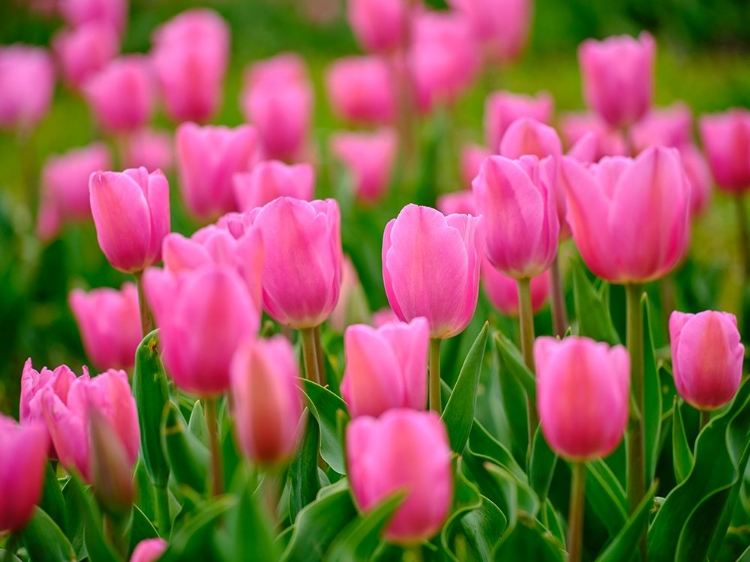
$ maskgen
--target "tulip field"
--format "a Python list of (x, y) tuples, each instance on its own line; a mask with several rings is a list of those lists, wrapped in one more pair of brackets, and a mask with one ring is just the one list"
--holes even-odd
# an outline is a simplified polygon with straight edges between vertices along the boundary
[(257, 0), (196, 3), (171, 0), (12, 0), (0, 10), (0, 502), (0, 562), (328, 561), (750, 562), (750, 393), (743, 342), (750, 333), (750, 226), (745, 193), (750, 187), (750, 13), (729, 0), (649, 5), (628, 0), (598, 3), (519, 0)]

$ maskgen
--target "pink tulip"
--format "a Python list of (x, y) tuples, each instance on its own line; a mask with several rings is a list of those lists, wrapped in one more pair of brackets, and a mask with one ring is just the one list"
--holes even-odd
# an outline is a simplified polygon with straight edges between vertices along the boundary
[(513, 160), (500, 156), (492, 156), (483, 163), (479, 174), (472, 184), (478, 211), (483, 215), (487, 226), (487, 237), (486, 254), (493, 266), (506, 275), (519, 279), (536, 277), (550, 267), (557, 253), (560, 227), (557, 211), (554, 191), (555, 173), (555, 162), (551, 156), (540, 161), (536, 156), (525, 156), (518, 160)]
[(730, 313), (706, 311), (696, 314), (688, 314), (675, 311), (670, 316), (669, 327), (671, 343), (673, 374), (677, 390), (683, 399), (697, 409), (709, 411), (718, 409), (733, 399), (741, 383), (744, 354), (744, 347), (740, 342), (736, 316)]
[(650, 146), (665, 146), (679, 148), (692, 142), (692, 114), (690, 109), (684, 102), (678, 102), (666, 108), (654, 109), (647, 114), (631, 128), (631, 141), (637, 154)]
[(429, 344), (429, 325), (425, 318), (415, 318), (409, 323), (388, 324), (380, 328), (375, 329), (365, 325), (353, 325), (346, 330), (344, 343), (346, 360), (346, 367), (340, 389), (352, 416), (378, 416), (387, 411), (396, 408), (410, 408), (423, 411), (427, 403), (427, 356)]
[(704, 156), (696, 146), (691, 143), (685, 145), (679, 149), (682, 158), (685, 171), (690, 183), (690, 211), (691, 217), (695, 217), (703, 212), (709, 204), (713, 182), (711, 172)]
[(164, 539), (158, 538), (153, 538), (140, 541), (134, 550), (130, 559), (130, 562), (156, 562), (166, 550), (169, 544)]
[(51, 57), (45, 49), (16, 44), (0, 48), (0, 128), (21, 130), (25, 132), (35, 127), (47, 113), (51, 102), (55, 83), (55, 74)]
[(360, 282), (356, 269), (348, 256), (344, 256), (342, 270), (342, 275), (340, 293), (338, 301), (328, 320), (330, 326), (336, 331), (342, 334), (349, 325), (369, 321), (370, 313), (366, 296)]
[(404, 45), (407, 37), (409, 9), (408, 0), (348, 0), (348, 21), (359, 43), (369, 52), (384, 54), (396, 50)]
[(613, 127), (627, 127), (636, 122), (647, 113), (651, 105), (653, 90), (653, 70), (656, 44), (652, 36), (644, 32), (637, 39), (627, 36), (610, 37), (601, 42), (589, 38), (581, 44), (577, 53), (583, 79), (584, 96), (588, 106)]
[(59, 10), (66, 23), (73, 28), (77, 28), (89, 23), (95, 22), (110, 25), (120, 33), (124, 30), (127, 17), (128, 5), (127, 0), (59, 0)]
[(177, 122), (192, 121), (203, 123), (209, 120), (221, 104), (224, 78), (229, 59), (230, 33), (227, 23), (213, 10), (203, 8), (188, 10), (180, 14), (157, 29), (152, 39), (154, 46), (152, 57), (163, 95), (167, 114)]
[(159, 131), (151, 129), (144, 129), (127, 137), (121, 156), (123, 166), (127, 168), (134, 168), (143, 167), (152, 172), (158, 170), (166, 172), (172, 169), (173, 163), (173, 142), (172, 135), (165, 131)]
[(160, 171), (150, 173), (144, 168), (126, 170), (122, 173), (110, 172), (98, 172), (91, 175), (90, 182), (90, 195), (91, 207), (100, 247), (112, 266), (124, 272), (138, 272), (160, 261), (162, 240), (170, 230), (169, 187), (166, 179)]
[(359, 201), (366, 204), (374, 203), (383, 198), (389, 186), (395, 162), (397, 146), (397, 135), (392, 129), (382, 129), (373, 133), (336, 133), (330, 139), (330, 150), (347, 168), (354, 185), (356, 196)]
[(123, 369), (130, 369), (134, 364), (136, 349), (142, 338), (138, 296), (135, 284), (125, 283), (120, 291), (108, 288), (95, 289), (87, 293), (79, 289), (70, 292), (69, 303), (78, 324), (87, 355), (98, 369), (114, 368)]
[(297, 329), (312, 328), (324, 322), (330, 315), (338, 301), (341, 282), (343, 254), (340, 227), (340, 212), (337, 202), (331, 199), (308, 202), (282, 196), (250, 214), (254, 226), (261, 231), (266, 251), (262, 277), (264, 310), (277, 322)]
[(385, 227), (382, 255), (384, 285), (389, 303), (401, 321), (410, 321), (418, 317), (426, 317), (430, 326), (430, 337), (441, 339), (451, 337), (463, 331), (472, 319), (477, 304), (482, 248), (485, 240), (482, 218), (457, 214), (445, 216), (435, 209), (410, 204), (403, 208), (396, 219), (391, 220)]
[(641, 283), (657, 279), (667, 274), (675, 266), (686, 250), (688, 237), (690, 196), (690, 187), (677, 149), (652, 146), (633, 160), (622, 158), (604, 158), (600, 163), (589, 168), (569, 158), (564, 158), (561, 167), (562, 181), (566, 189), (568, 208), (568, 218), (576, 244), (586, 265), (599, 277), (614, 283)]
[(313, 199), (315, 176), (314, 168), (309, 164), (305, 163), (293, 165), (288, 165), (274, 160), (261, 162), (254, 167), (251, 172), (237, 173), (233, 176), (234, 195), (241, 211), (249, 211), (257, 207), (261, 207), (279, 197), (286, 196), (308, 201)]
[(176, 139), (177, 164), (181, 190), (186, 207), (192, 215), (204, 221), (214, 219), (220, 215), (237, 209), (232, 180), (234, 174), (250, 170), (257, 159), (258, 137), (256, 130), (252, 127), (243, 125), (234, 129), (216, 126), (199, 126), (193, 123), (184, 123), (177, 128)]
[[(493, 267), (489, 260), (485, 258), (482, 264), (482, 283), (486, 294), (491, 304), (505, 316), (518, 317), (519, 311), (518, 283), (516, 279), (505, 275)], [(549, 270), (545, 270), (541, 275), (532, 278), (530, 284), (532, 309), (535, 314), (542, 308), (547, 301), (550, 290)]]
[(89, 192), (89, 179), (92, 173), (111, 168), (111, 158), (107, 146), (102, 143), (95, 143), (87, 147), (73, 149), (62, 155), (52, 156), (45, 162), (41, 175), (41, 198), (36, 229), (37, 235), (45, 242), (56, 236), (64, 222), (83, 220), (91, 218), (91, 208)]
[(296, 382), (300, 376), (298, 360), (291, 344), (285, 337), (279, 335), (267, 340), (246, 339), (238, 348), (231, 363), (231, 376), (233, 411), (236, 423), (237, 439), (241, 450), (252, 462), (267, 466), (285, 464), (292, 459), (300, 437), (298, 427), (303, 408), (301, 392)]
[(120, 40), (116, 29), (107, 23), (91, 22), (74, 29), (64, 29), (58, 32), (52, 39), (52, 46), (59, 63), (64, 80), (72, 88), (80, 88), (88, 78), (104, 68), (111, 61), (116, 57), (120, 50)]
[(471, 184), (474, 179), (478, 175), (482, 162), (493, 153), (484, 146), (475, 144), (467, 144), (462, 147), (460, 164), (462, 183), (462, 189), (471, 190)]
[[(560, 131), (566, 145), (571, 147), (568, 153), (580, 161), (588, 163), (597, 161), (606, 156), (627, 156), (630, 150), (627, 142), (621, 131), (612, 128), (595, 114), (591, 113), (568, 113), (561, 116), (560, 123)], [(578, 152), (582, 147), (578, 144), (588, 136), (588, 142), (591, 146), (586, 150), (587, 156), (582, 158)]]
[(699, 121), (701, 137), (713, 176), (719, 188), (729, 193), (744, 193), (750, 186), (750, 112), (746, 109), (731, 109), (723, 113), (702, 116)]
[(111, 133), (133, 132), (142, 127), (148, 122), (155, 102), (155, 93), (149, 64), (145, 58), (135, 55), (115, 59), (101, 71), (87, 80), (83, 87), (84, 94), (99, 126)]
[(41, 499), (49, 438), (43, 425), (36, 423), (29, 425), (19, 426), (15, 420), (0, 414), (0, 531), (9, 531), (14, 532), (22, 530), (32, 517), (35, 506)]
[(628, 420), (630, 377), (630, 360), (627, 350), (621, 345), (612, 347), (586, 338), (571, 336), (560, 341), (551, 337), (538, 337), (534, 345), (534, 357), (537, 370), (537, 403), (542, 431), (552, 450), (570, 460), (579, 461), (591, 460), (609, 455), (622, 439)]
[(499, 91), (491, 94), (486, 98), (484, 114), (484, 125), (487, 147), (494, 153), (498, 151), (502, 139), (508, 127), (517, 119), (524, 117), (528, 117), (545, 124), (551, 121), (554, 108), (554, 100), (547, 92), (540, 92), (534, 97), (503, 91)]
[(396, 112), (396, 102), (391, 73), (385, 61), (376, 57), (347, 57), (336, 60), (326, 71), (326, 87), (331, 107), (335, 115), (343, 120), (362, 124), (381, 125), (393, 122)]
[(86, 481), (90, 483), (92, 463), (89, 436), (89, 419), (92, 409), (96, 409), (109, 423), (125, 452), (127, 461), (131, 468), (137, 460), (140, 446), (140, 434), (136, 406), (128, 381), (127, 374), (123, 371), (110, 370), (91, 379), (86, 373), (72, 381), (65, 401), (48, 386), (41, 391), (40, 399), (45, 420), (61, 463), (67, 470), (76, 469)]
[(400, 491), (405, 494), (404, 499), (390, 520), (384, 532), (385, 540), (406, 545), (417, 544), (430, 538), (438, 532), (447, 517), (451, 503), (453, 486), (450, 448), (445, 427), (435, 412), (419, 412), (409, 409), (388, 410), (378, 419), (365, 416), (354, 419), (347, 427), (346, 444), (348, 471), (352, 491), (359, 508), (367, 513), (388, 497)]
[(478, 216), (474, 195), (472, 191), (459, 191), (461, 192), (450, 193), (442, 195), (437, 198), (436, 206), (439, 211), (446, 216), (452, 214), (464, 214)]
[(372, 321), (373, 319), (373, 325), (377, 328), (383, 327), (387, 324), (392, 323), (401, 323), (401, 321), (396, 314), (390, 307), (386, 307), (373, 313)]

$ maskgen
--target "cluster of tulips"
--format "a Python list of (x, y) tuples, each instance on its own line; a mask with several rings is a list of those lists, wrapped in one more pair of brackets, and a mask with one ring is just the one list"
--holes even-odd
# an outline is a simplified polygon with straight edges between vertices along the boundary
[[(124, 0), (58, 0), (66, 26), (53, 40), (54, 58), (66, 84), (83, 95), (103, 135), (117, 145), (118, 170), (104, 140), (49, 159), (43, 168), (36, 234), (45, 241), (56, 237), (65, 222), (93, 217), (99, 247), (112, 267), (135, 278), (120, 289), (72, 290), (69, 299), (88, 357), (101, 374), (34, 367), (30, 358), (22, 369), (20, 423), (0, 415), (0, 524), (6, 559), (59, 560), (352, 560), (431, 559), (472, 560), (715, 560), (732, 523), (747, 521), (745, 475), (750, 386), (741, 386), (744, 354), (736, 317), (727, 312), (667, 313), (671, 353), (656, 361), (646, 285), (664, 280), (687, 254), (691, 221), (707, 207), (712, 179), (738, 201), (750, 183), (750, 111), (736, 110), (701, 118), (700, 130), (707, 161), (693, 141), (691, 110), (681, 103), (664, 110), (652, 108), (654, 40), (649, 34), (585, 41), (579, 50), (585, 100), (592, 112), (560, 119), (563, 140), (552, 126), (553, 98), (496, 92), (486, 99), (486, 146), (465, 146), (454, 182), (464, 189), (438, 197), (434, 207), (408, 203), (382, 232), (382, 279), (390, 308), (369, 315), (355, 269), (342, 247), (342, 208), (336, 199), (314, 199), (319, 157), (311, 132), (313, 89), (303, 59), (287, 53), (248, 68), (240, 102), (248, 123), (232, 128), (207, 125), (221, 100), (230, 44), (228, 25), (211, 9), (187, 10), (156, 30), (150, 55), (118, 55), (127, 9)], [(410, 163), (421, 161), (418, 121), (455, 102), (482, 71), (495, 72), (521, 54), (531, 9), (526, 0), (454, 0), (449, 11), (434, 12), (407, 0), (349, 0), (348, 16), (356, 36), (369, 55), (336, 60), (325, 73), (329, 100), (338, 118), (371, 131), (333, 133), (328, 150), (347, 170), (360, 213), (378, 207), (393, 182), (408, 183)], [(23, 145), (49, 106), (55, 73), (52, 58), (41, 48), (13, 46), (0, 48), (0, 125), (17, 132)], [(503, 334), (481, 318), (462, 367), (441, 374), (441, 362), (460, 348), (443, 344), (474, 324), (481, 280), (489, 302), (503, 314), (520, 318), (519, 333)], [(183, 206), (203, 226), (189, 236), (171, 231), (169, 170), (173, 164), (170, 134), (147, 128), (158, 98), (176, 123), (174, 162)], [(477, 405), (491, 360), (484, 355), (490, 332), (499, 358), (500, 394), (488, 397), (487, 406), (511, 428), (503, 437), (484, 428)], [(576, 272), (576, 321), (568, 320), (559, 247), (570, 237), (591, 274)], [(607, 306), (606, 282), (626, 287), (627, 346), (620, 345)], [(674, 482), (663, 485), (655, 476), (666, 438), (671, 436)], [(553, 333), (535, 337), (534, 313), (550, 300)], [(744, 272), (749, 266), (746, 225), (740, 221)]]

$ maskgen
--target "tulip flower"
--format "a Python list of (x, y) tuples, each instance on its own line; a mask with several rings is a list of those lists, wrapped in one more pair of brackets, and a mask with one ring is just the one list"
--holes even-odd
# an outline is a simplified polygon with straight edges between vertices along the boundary
[(384, 531), (384, 539), (404, 545), (413, 545), (429, 539), (437, 533), (447, 517), (452, 499), (452, 478), (451, 455), (446, 429), (439, 417), (434, 412), (419, 412), (408, 409), (388, 410), (378, 419), (365, 416), (356, 418), (348, 425), (346, 435), (346, 448), (349, 478), (353, 494), (359, 508), (364, 512), (370, 511), (388, 497), (398, 492), (406, 494)]
[(349, 325), (367, 322), (370, 320), (370, 312), (366, 295), (359, 279), (356, 269), (348, 256), (344, 256), (343, 263), (340, 293), (338, 301), (329, 318), (329, 325), (336, 331), (342, 334)]
[(677, 102), (671, 106), (652, 110), (631, 128), (630, 137), (636, 153), (655, 145), (680, 148), (692, 142), (692, 114), (690, 109), (684, 102)]
[(52, 59), (45, 49), (18, 44), (0, 47), (0, 128), (20, 130), (26, 133), (37, 125), (46, 114), (52, 99), (55, 82), (55, 74)]
[(308, 201), (313, 199), (315, 172), (312, 165), (305, 163), (293, 165), (287, 165), (282, 162), (272, 160), (258, 163), (250, 172), (243, 172), (234, 174), (233, 179), (234, 194), (240, 210), (249, 211), (257, 207), (261, 207), (279, 197), (286, 196)]
[(287, 463), (293, 458), (300, 436), (298, 428), (303, 409), (301, 392), (296, 383), (300, 375), (297, 358), (291, 343), (282, 335), (266, 340), (247, 339), (239, 345), (231, 364), (231, 377), (233, 412), (236, 422), (237, 440), (241, 450), (252, 462), (267, 466), (276, 466)]
[(390, 182), (396, 156), (397, 142), (397, 134), (391, 129), (383, 129), (373, 133), (336, 133), (330, 139), (330, 150), (347, 168), (353, 181), (357, 199), (361, 202), (367, 204), (372, 204), (383, 198)]
[(158, 538), (153, 538), (140, 541), (134, 550), (130, 559), (130, 562), (156, 562), (166, 550), (169, 544), (164, 539)]
[(467, 144), (462, 147), (460, 165), (462, 184), (462, 189), (470, 190), (472, 181), (478, 175), (482, 161), (493, 153), (484, 146), (475, 144)]
[(473, 192), (469, 191), (459, 191), (461, 192), (450, 193), (442, 195), (437, 198), (436, 206), (439, 211), (445, 215), (456, 214), (463, 214), (479, 216), (477, 211)]
[(731, 109), (724, 113), (702, 116), (699, 123), (701, 137), (708, 159), (711, 170), (719, 188), (727, 192), (740, 194), (745, 192), (750, 186), (750, 111), (743, 109)]
[(121, 369), (133, 368), (136, 349), (142, 338), (138, 296), (136, 286), (131, 283), (125, 283), (120, 291), (108, 288), (95, 289), (87, 293), (78, 288), (70, 293), (69, 303), (79, 326), (86, 353), (96, 367), (100, 369), (114, 368)]
[(166, 172), (172, 169), (173, 163), (173, 142), (172, 135), (168, 132), (149, 129), (143, 129), (127, 137), (121, 157), (124, 168), (136, 168), (143, 167), (152, 172), (158, 170)]
[(690, 184), (690, 216), (694, 217), (702, 213), (707, 207), (710, 201), (713, 182), (710, 169), (705, 157), (694, 144), (690, 143), (683, 146), (679, 149), (682, 158), (685, 171)]
[(326, 71), (326, 87), (330, 104), (335, 115), (341, 119), (362, 124), (381, 125), (393, 122), (396, 114), (396, 102), (391, 73), (385, 61), (376, 57), (347, 57), (336, 60)]
[(656, 46), (654, 39), (649, 34), (644, 32), (636, 39), (626, 36), (609, 37), (603, 41), (588, 39), (581, 44), (577, 53), (583, 78), (584, 95), (587, 105), (612, 127), (627, 127), (636, 122), (647, 113), (651, 105), (653, 90), (653, 70)]
[(540, 92), (534, 97), (503, 91), (491, 93), (486, 99), (484, 113), (484, 126), (487, 146), (494, 153), (498, 151), (502, 139), (508, 127), (517, 119), (524, 117), (528, 117), (545, 124), (551, 121), (554, 108), (554, 100), (547, 92)]
[(161, 260), (161, 246), (163, 238), (170, 231), (169, 197), (169, 187), (166, 179), (160, 171), (150, 173), (144, 168), (126, 170), (122, 173), (110, 172), (98, 172), (91, 175), (90, 182), (90, 195), (91, 207), (100, 247), (112, 266), (122, 271), (133, 273), (139, 272)]
[(715, 410), (725, 405), (733, 399), (740, 385), (744, 355), (744, 347), (741, 343), (735, 315), (723, 312), (707, 311), (696, 314), (687, 314), (675, 311), (670, 316), (669, 327), (671, 343), (673, 374), (676, 388), (682, 398), (696, 409), (707, 411)]
[(60, 66), (64, 80), (70, 87), (79, 88), (85, 83), (86, 79), (103, 69), (106, 65), (116, 57), (120, 49), (120, 40), (116, 29), (109, 23), (91, 22), (74, 29), (64, 29), (55, 34), (52, 40), (52, 47)]
[(120, 33), (124, 30), (127, 17), (128, 4), (126, 0), (59, 0), (59, 11), (66, 23), (73, 28), (77, 28), (92, 22), (110, 25)]
[(589, 168), (569, 158), (564, 158), (561, 167), (562, 181), (566, 188), (568, 208), (568, 218), (576, 244), (586, 265), (598, 276), (613, 283), (642, 283), (663, 277), (675, 266), (684, 253), (687, 246), (689, 221), (690, 185), (683, 168), (681, 159), (676, 149), (652, 146), (633, 160), (622, 158), (603, 158), (600, 163)]
[(41, 499), (49, 437), (43, 425), (38, 423), (20, 426), (13, 419), (0, 414), (0, 531), (21, 531), (32, 517), (35, 506)]
[(516, 120), (506, 129), (499, 147), (499, 154), (511, 159), (518, 159), (525, 155), (533, 155), (541, 159), (547, 156), (558, 158), (562, 157), (562, 143), (555, 129), (532, 118), (523, 117)]
[(409, 8), (407, 0), (348, 0), (348, 21), (359, 43), (369, 52), (384, 54), (404, 46), (407, 37)]
[[(582, 162), (587, 163), (597, 162), (605, 156), (629, 156), (630, 149), (626, 140), (621, 131), (612, 128), (595, 114), (591, 113), (566, 113), (561, 116), (560, 123), (560, 131), (565, 144), (569, 147), (568, 155), (572, 156)], [(582, 144), (588, 145), (583, 154), (579, 152), (583, 150)]]
[[(486, 294), (491, 304), (505, 316), (519, 317), (519, 298), (517, 281), (511, 277), (505, 275), (493, 267), (491, 263), (485, 258), (482, 264), (482, 283)], [(535, 314), (543, 307), (547, 300), (550, 292), (550, 280), (549, 271), (545, 271), (540, 275), (531, 279), (530, 285), (532, 310)]]
[(378, 328), (390, 323), (401, 323), (401, 321), (395, 313), (390, 307), (386, 307), (373, 313), (373, 325)]
[(133, 463), (130, 459), (125, 444), (120, 441), (117, 431), (104, 413), (95, 406), (89, 406), (87, 424), (90, 452), (90, 481), (97, 501), (106, 514), (112, 517), (126, 517), (130, 515), (135, 496), (135, 491), (133, 481)]

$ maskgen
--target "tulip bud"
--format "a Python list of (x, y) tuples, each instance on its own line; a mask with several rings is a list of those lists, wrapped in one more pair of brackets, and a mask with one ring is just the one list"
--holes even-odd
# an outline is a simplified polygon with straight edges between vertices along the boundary
[(680, 148), (690, 143), (692, 139), (692, 114), (690, 108), (682, 102), (677, 102), (671, 106), (652, 110), (631, 128), (630, 137), (636, 153), (640, 152), (651, 146), (664, 146)]
[(744, 347), (740, 342), (740, 335), (737, 328), (737, 320), (734, 315), (722, 312), (706, 311), (696, 314), (687, 314), (675, 311), (670, 316), (669, 327), (671, 343), (673, 372), (676, 388), (682, 398), (696, 409), (709, 411), (718, 409), (732, 400), (740, 386), (744, 355)]
[(0, 128), (17, 130), (25, 132), (35, 127), (47, 113), (52, 98), (55, 82), (55, 74), (52, 60), (46, 50), (39, 48), (18, 44), (0, 48)]
[(165, 131), (160, 131), (149, 129), (143, 129), (129, 136), (123, 147), (121, 155), (123, 166), (127, 168), (136, 168), (143, 167), (152, 172), (160, 169), (165, 173), (173, 168), (173, 139), (171, 134)]
[(528, 117), (545, 124), (550, 122), (554, 109), (554, 100), (547, 92), (540, 92), (534, 97), (503, 91), (491, 93), (486, 99), (484, 113), (484, 126), (486, 138), (486, 144), (493, 153), (499, 150), (500, 143), (508, 127), (516, 120), (523, 117)]
[(162, 240), (170, 229), (169, 188), (166, 178), (160, 171), (150, 173), (144, 168), (126, 170), (122, 173), (110, 172), (97, 172), (90, 176), (90, 201), (99, 244), (103, 252), (112, 266), (122, 271), (131, 273), (140, 271), (160, 261)]
[(394, 131), (390, 129), (383, 129), (374, 133), (336, 133), (330, 139), (331, 152), (348, 168), (353, 181), (357, 198), (361, 202), (367, 204), (375, 203), (383, 197), (389, 185), (395, 161), (397, 145), (397, 137)]
[(116, 57), (120, 49), (120, 40), (116, 29), (107, 23), (91, 22), (74, 29), (63, 29), (54, 35), (52, 42), (52, 46), (60, 65), (64, 80), (70, 87), (79, 88), (91, 76), (102, 69), (112, 60)]
[(705, 115), (700, 118), (700, 134), (708, 159), (710, 167), (718, 187), (730, 193), (744, 193), (750, 186), (750, 111), (743, 109), (731, 109), (726, 112), (712, 115)]
[(404, 45), (408, 28), (408, 2), (404, 0), (348, 0), (348, 21), (358, 41), (367, 51), (377, 53), (386, 53), (395, 50)]
[(130, 562), (156, 562), (166, 550), (169, 544), (163, 539), (157, 538), (142, 540), (135, 548), (130, 559)]
[(439, 211), (445, 215), (456, 214), (464, 214), (478, 216), (474, 195), (472, 191), (460, 191), (462, 192), (450, 193), (442, 195), (437, 198), (436, 206)]
[(393, 122), (396, 112), (396, 102), (391, 73), (385, 61), (376, 57), (347, 57), (336, 60), (328, 69), (326, 75), (326, 87), (332, 111), (342, 120), (369, 125), (383, 125)]
[(405, 498), (390, 520), (384, 532), (385, 540), (406, 545), (412, 545), (430, 539), (442, 526), (448, 514), (452, 499), (452, 477), (451, 454), (445, 425), (434, 412), (419, 412), (407, 409), (388, 410), (378, 419), (365, 416), (352, 420), (346, 430), (346, 449), (348, 464), (348, 472), (353, 494), (360, 509), (364, 512), (370, 511), (388, 497), (400, 491), (405, 493)]
[(233, 179), (234, 194), (240, 210), (249, 211), (257, 207), (261, 207), (279, 197), (285, 196), (308, 201), (312, 200), (314, 191), (315, 175), (314, 168), (309, 164), (305, 163), (294, 165), (287, 165), (281, 162), (272, 160), (258, 163), (250, 172), (238, 173), (234, 174)]
[(461, 167), (462, 189), (471, 191), (471, 184), (473, 179), (478, 175), (482, 162), (493, 153), (488, 149), (482, 145), (472, 144), (467, 144), (462, 147), (460, 169)]
[[(568, 154), (585, 163), (597, 162), (605, 156), (627, 156), (630, 150), (627, 142), (621, 131), (612, 128), (594, 113), (566, 113), (561, 116), (560, 123), (560, 131), (566, 145), (570, 147)], [(586, 144), (590, 145), (586, 151), (586, 156), (577, 154), (583, 147), (577, 146), (587, 135)]]
[[(505, 275), (493, 267), (489, 260), (485, 258), (482, 264), (482, 279), (484, 290), (491, 304), (505, 316), (518, 317), (519, 311), (518, 283), (516, 279)], [(549, 270), (545, 270), (541, 275), (531, 278), (530, 285), (532, 309), (534, 313), (538, 312), (547, 301), (550, 290)]]
[(391, 323), (401, 323), (401, 321), (395, 313), (390, 307), (386, 307), (373, 313), (373, 325), (377, 328), (384, 326)]
[(120, 516), (128, 514), (133, 504), (135, 492), (133, 484), (133, 466), (129, 461), (127, 452), (123, 444), (119, 441), (118, 435), (104, 414), (98, 411), (96, 407), (91, 407), (88, 413), (88, 433), (89, 437), (91, 481), (97, 501), (107, 513), (113, 516)]
[(550, 337), (538, 337), (534, 345), (537, 382), (537, 402), (541, 427), (547, 441), (556, 453), (570, 460), (583, 461), (606, 456), (614, 450), (622, 438), (628, 421), (630, 359), (627, 351), (622, 345), (612, 347), (586, 338), (571, 336), (560, 341)]
[(66, 23), (73, 28), (77, 28), (85, 24), (93, 22), (100, 23), (105, 23), (110, 25), (120, 33), (124, 31), (128, 8), (127, 0), (59, 0), (59, 11)]

